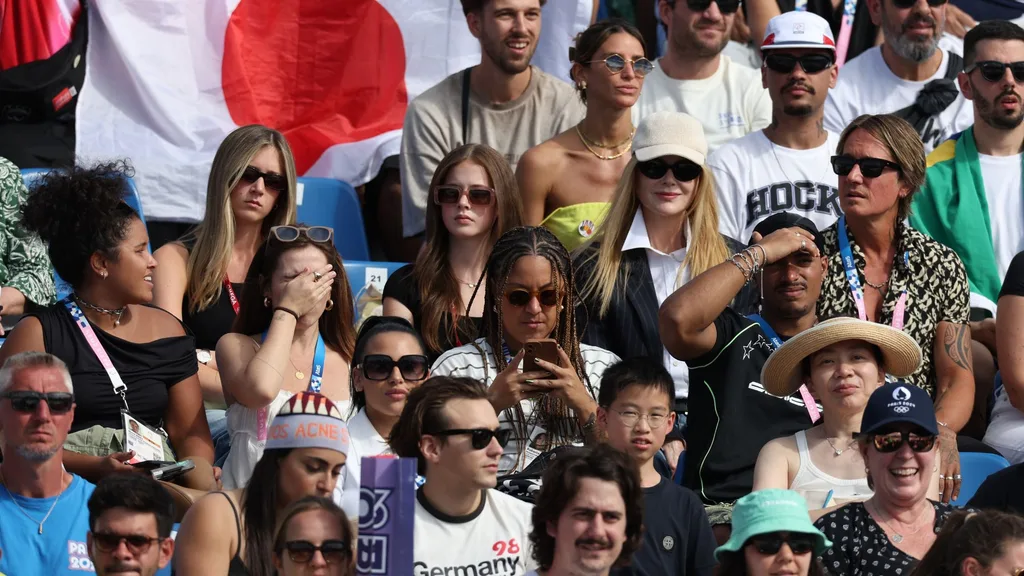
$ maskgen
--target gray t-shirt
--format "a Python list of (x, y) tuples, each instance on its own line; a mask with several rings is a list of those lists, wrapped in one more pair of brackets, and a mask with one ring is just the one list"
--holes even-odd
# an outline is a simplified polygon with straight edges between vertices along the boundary
[[(520, 97), (510, 102), (498, 104), (486, 103), (470, 92), (468, 122), (468, 142), (486, 144), (505, 156), (514, 170), (519, 159), (525, 151), (572, 127), (583, 118), (586, 110), (570, 84), (533, 67), (530, 84)], [(424, 232), (428, 189), (435, 169), (447, 153), (463, 144), (462, 97), (464, 71), (459, 71), (421, 94), (410, 103), (405, 117), (401, 148), (400, 168), (403, 191), (403, 222), (404, 236), (409, 237)]]

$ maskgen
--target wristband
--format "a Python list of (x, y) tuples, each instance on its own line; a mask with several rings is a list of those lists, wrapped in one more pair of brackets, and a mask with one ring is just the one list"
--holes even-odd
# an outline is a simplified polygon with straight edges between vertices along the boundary
[(280, 306), (274, 307), (274, 311), (281, 311), (287, 313), (291, 315), (298, 321), (300, 317), (296, 312), (288, 308)]

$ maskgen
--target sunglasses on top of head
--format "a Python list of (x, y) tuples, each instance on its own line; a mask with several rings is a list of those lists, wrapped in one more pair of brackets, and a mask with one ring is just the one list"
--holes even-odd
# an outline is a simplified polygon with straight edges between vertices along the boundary
[[(719, 0), (717, 3), (719, 11), (724, 14), (731, 14), (737, 12), (741, 5), (741, 0)], [(687, 0), (686, 5), (691, 11), (698, 12), (705, 12), (714, 0)]]
[(308, 541), (302, 540), (286, 541), (284, 548), (292, 562), (299, 564), (306, 564), (310, 563), (318, 550), (327, 564), (340, 564), (346, 561), (352, 554), (351, 546), (345, 540), (325, 540), (319, 547)]
[(281, 242), (294, 242), (301, 236), (305, 236), (311, 241), (317, 243), (325, 243), (330, 242), (333, 236), (333, 229), (325, 226), (319, 226), (303, 227), (287, 225), (273, 226), (270, 231), (274, 238)]
[(898, 164), (887, 160), (868, 157), (858, 159), (845, 155), (836, 155), (831, 157), (831, 162), (834, 172), (840, 176), (848, 176), (855, 165), (860, 167), (861, 174), (865, 177), (870, 178), (875, 178), (880, 176), (883, 172), (885, 168), (891, 168), (898, 172), (902, 172), (902, 167)]
[(288, 187), (288, 180), (286, 176), (279, 174), (263, 172), (252, 166), (247, 166), (241, 175), (240, 179), (248, 184), (252, 184), (262, 178), (266, 188), (274, 190), (280, 193), (287, 191)]
[(430, 435), (447, 437), (461, 435), (471, 435), (471, 445), (474, 450), (483, 450), (488, 446), (493, 438), (498, 439), (498, 443), (503, 449), (507, 444), (511, 435), (512, 429), (501, 429), (493, 430), (485, 428), (479, 428), (475, 429), (453, 429), (437, 432)]
[[(624, 56), (617, 54), (612, 54), (601, 60), (593, 60), (586, 63), (589, 64), (603, 62), (608, 70), (615, 74), (621, 73), (625, 68), (627, 61)], [(638, 76), (643, 77), (653, 71), (654, 65), (651, 61), (644, 57), (640, 57), (630, 61), (634, 73)]]
[(676, 181), (683, 182), (691, 181), (699, 177), (702, 172), (702, 167), (688, 160), (681, 160), (671, 165), (659, 159), (637, 163), (637, 171), (648, 179), (655, 180), (660, 180), (670, 169)]
[(387, 355), (379, 354), (371, 354), (365, 356), (361, 364), (364, 377), (370, 380), (379, 381), (387, 380), (397, 365), (404, 380), (411, 381), (419, 381), (425, 379), (430, 368), (428, 358), (424, 355), (405, 355), (396, 360)]
[(1009, 68), (1015, 81), (1019, 83), (1024, 83), (1024, 61), (1006, 63), (995, 61), (981, 61), (969, 66), (964, 72), (969, 75), (975, 70), (979, 70), (983, 78), (989, 82), (997, 82), (1001, 80), (1005, 77), (1005, 70)]
[(450, 204), (457, 204), (463, 195), (468, 196), (469, 202), (474, 205), (490, 205), (495, 193), (493, 189), (485, 186), (475, 185), (466, 188), (455, 185), (442, 185), (436, 187), (434, 191), (434, 200), (437, 205)]
[(775, 72), (786, 74), (793, 72), (798, 62), (804, 72), (808, 74), (815, 74), (830, 68), (834, 63), (834, 59), (830, 56), (826, 54), (808, 54), (797, 57), (792, 55), (768, 53), (764, 58), (764, 63), (766, 67)]
[(892, 453), (898, 451), (904, 443), (908, 444), (912, 451), (919, 453), (927, 452), (931, 451), (934, 446), (937, 437), (931, 434), (905, 431), (894, 431), (889, 433), (869, 434), (863, 436), (870, 440), (876, 450), (881, 453)]
[(754, 536), (748, 540), (748, 544), (752, 546), (757, 552), (763, 555), (773, 555), (778, 553), (784, 543), (788, 544), (793, 554), (798, 555), (808, 554), (814, 550), (815, 544), (814, 536), (807, 534), (792, 533), (787, 536), (777, 533), (771, 533)]
[(519, 308), (527, 306), (533, 298), (537, 298), (541, 306), (550, 308), (558, 305), (559, 299), (559, 295), (557, 291), (553, 289), (548, 289), (540, 291), (530, 291), (523, 289), (514, 289), (506, 292), (506, 297), (509, 303), (513, 306)]
[(56, 392), (44, 393), (33, 391), (12, 391), (0, 395), (0, 397), (9, 399), (14, 410), (23, 413), (34, 413), (37, 409), (40, 402), (45, 400), (51, 414), (64, 414), (70, 411), (74, 403), (74, 394), (67, 392)]

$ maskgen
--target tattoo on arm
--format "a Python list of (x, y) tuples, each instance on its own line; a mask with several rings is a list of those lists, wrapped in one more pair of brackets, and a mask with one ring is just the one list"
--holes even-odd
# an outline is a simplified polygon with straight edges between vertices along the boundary
[(943, 342), (944, 348), (947, 355), (956, 365), (965, 370), (972, 371), (972, 359), (968, 325), (964, 324), (954, 324), (946, 327)]

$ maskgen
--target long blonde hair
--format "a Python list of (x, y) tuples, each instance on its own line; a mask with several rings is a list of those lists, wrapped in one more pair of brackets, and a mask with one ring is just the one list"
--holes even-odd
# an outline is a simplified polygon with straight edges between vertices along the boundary
[(263, 221), (262, 234), (264, 239), (272, 226), (295, 223), (296, 215), (296, 171), (293, 156), (288, 142), (280, 132), (261, 125), (249, 125), (237, 129), (227, 136), (218, 149), (213, 161), (207, 187), (205, 216), (196, 228), (184, 240), (195, 240), (189, 254), (187, 268), (188, 308), (193, 314), (210, 306), (220, 298), (235, 239), (235, 221), (231, 206), (231, 193), (254, 156), (267, 146), (272, 146), (279, 152), (288, 184), (287, 191), (278, 197), (275, 206)]
[[(596, 260), (594, 271), (584, 283), (582, 297), (589, 304), (597, 303), (598, 317), (603, 317), (607, 312), (614, 293), (620, 269), (622, 248), (637, 211), (641, 208), (636, 192), (637, 161), (634, 156), (625, 168), (614, 193), (612, 203), (606, 218), (590, 241), (579, 249), (581, 253), (587, 251), (587, 260)], [(686, 213), (691, 228), (691, 237), (686, 239), (688, 248), (680, 272), (689, 265), (692, 278), (729, 258), (728, 249), (718, 230), (719, 224), (712, 172), (704, 165), (697, 184), (693, 199)], [(629, 270), (625, 270), (621, 285), (627, 287)], [(588, 250), (589, 245), (600, 242), (599, 250)]]

